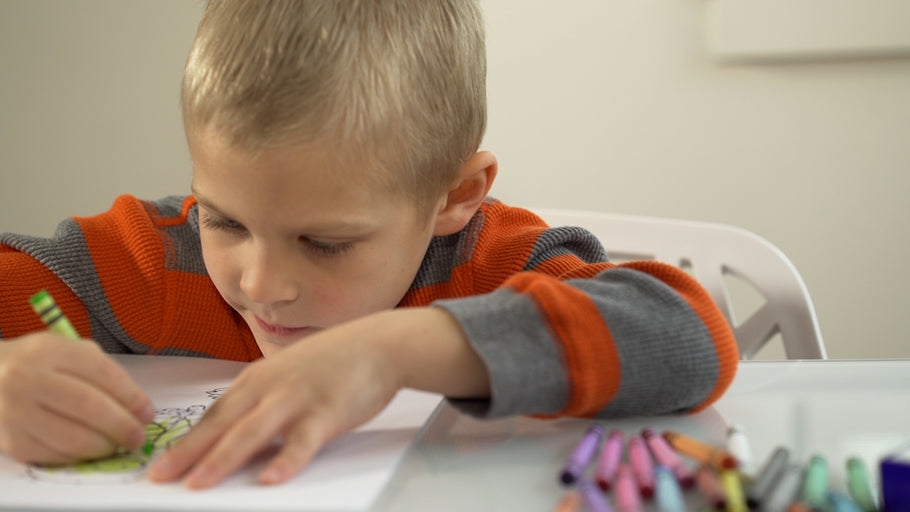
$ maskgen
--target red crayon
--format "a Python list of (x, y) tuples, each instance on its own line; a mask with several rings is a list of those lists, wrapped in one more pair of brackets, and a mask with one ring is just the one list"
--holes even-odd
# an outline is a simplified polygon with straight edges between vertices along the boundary
[(716, 475), (710, 467), (703, 465), (698, 469), (695, 477), (698, 489), (709, 503), (717, 510), (726, 510), (726, 496), (722, 487)]

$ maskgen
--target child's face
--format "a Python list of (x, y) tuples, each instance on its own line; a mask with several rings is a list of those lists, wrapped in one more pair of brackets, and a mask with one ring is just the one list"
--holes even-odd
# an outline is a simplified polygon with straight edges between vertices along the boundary
[(256, 156), (230, 146), (213, 132), (204, 131), (188, 137), (194, 166), (193, 190), (198, 200), (202, 249), (207, 271), (221, 295), (247, 322), (265, 356), (320, 329), (384, 309), (395, 308), (408, 289), (420, 265), (433, 232), (433, 218), (419, 217), (414, 204), (373, 186), (367, 169), (339, 168), (317, 146), (269, 149)]

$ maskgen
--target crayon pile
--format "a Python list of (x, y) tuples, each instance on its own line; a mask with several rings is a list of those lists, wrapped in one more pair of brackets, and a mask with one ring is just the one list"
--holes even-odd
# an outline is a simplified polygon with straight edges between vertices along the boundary
[(848, 483), (846, 493), (830, 487), (827, 462), (821, 455), (814, 455), (807, 465), (794, 464), (786, 447), (777, 447), (757, 471), (753, 471), (751, 453), (740, 428), (734, 426), (729, 429), (726, 447), (714, 446), (674, 431), (657, 432), (648, 427), (639, 434), (627, 436), (617, 429), (606, 435), (602, 426), (593, 424), (576, 447), (559, 475), (560, 482), (569, 488), (555, 508), (556, 512), (570, 512), (585, 509), (592, 512), (617, 511), (622, 512), (642, 512), (649, 500), (659, 512), (682, 512), (688, 510), (686, 502), (699, 504), (693, 510), (739, 512), (758, 510), (773, 512), (878, 512), (878, 501), (862, 461), (852, 456), (847, 462)]

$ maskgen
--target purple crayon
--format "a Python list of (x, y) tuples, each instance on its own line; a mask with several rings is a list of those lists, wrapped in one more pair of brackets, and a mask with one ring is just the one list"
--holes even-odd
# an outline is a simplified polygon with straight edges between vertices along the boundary
[(573, 451), (560, 475), (560, 479), (563, 484), (573, 484), (578, 480), (595, 455), (598, 447), (604, 436), (604, 429), (599, 425), (596, 424), (591, 426)]
[(587, 510), (591, 512), (613, 512), (613, 508), (610, 506), (610, 502), (596, 484), (588, 480), (582, 480), (579, 484), (579, 490)]

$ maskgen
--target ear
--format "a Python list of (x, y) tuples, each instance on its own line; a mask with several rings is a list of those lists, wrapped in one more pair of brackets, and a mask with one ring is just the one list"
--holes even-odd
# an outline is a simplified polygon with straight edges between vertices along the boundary
[(498, 164), (494, 155), (486, 150), (475, 154), (464, 162), (446, 197), (441, 203), (435, 221), (434, 236), (443, 236), (458, 232), (466, 225), (485, 199), (495, 179), (498, 169)]

